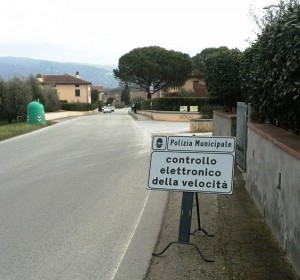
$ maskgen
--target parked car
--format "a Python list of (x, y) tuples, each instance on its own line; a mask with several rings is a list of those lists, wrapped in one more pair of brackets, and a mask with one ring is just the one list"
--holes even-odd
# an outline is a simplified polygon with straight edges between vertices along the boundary
[(104, 106), (102, 110), (103, 113), (111, 113), (111, 107), (107, 106)]

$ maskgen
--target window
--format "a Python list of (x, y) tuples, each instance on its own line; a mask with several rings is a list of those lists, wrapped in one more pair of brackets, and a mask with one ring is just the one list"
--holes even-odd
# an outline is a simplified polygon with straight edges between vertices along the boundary
[(80, 90), (79, 89), (75, 89), (75, 95), (76, 97), (80, 97)]
[(75, 84), (75, 87), (80, 87), (80, 85), (79, 84)]

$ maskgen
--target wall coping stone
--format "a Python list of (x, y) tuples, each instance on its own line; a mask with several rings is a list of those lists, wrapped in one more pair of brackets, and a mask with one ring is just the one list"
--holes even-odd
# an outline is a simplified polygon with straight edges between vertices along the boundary
[(272, 143), (292, 156), (299, 160), (300, 160), (300, 136), (298, 136), (281, 128), (275, 126), (270, 124), (269, 124), (248, 123), (248, 128), (265, 138)]
[(214, 111), (212, 112), (223, 117), (230, 119), (236, 119), (237, 117), (237, 115), (233, 113), (222, 111)]
[(196, 119), (192, 119), (189, 121), (194, 122), (213, 122), (213, 119), (209, 119), (195, 118)]
[(148, 112), (163, 114), (186, 114), (199, 115), (199, 112), (182, 111), (166, 111), (150, 110), (138, 110), (139, 113), (141, 111)]
[(165, 111), (147, 110), (138, 110), (137, 113), (142, 115), (146, 115), (150, 117), (154, 120), (172, 121), (187, 122), (191, 120), (192, 119), (200, 117), (202, 115), (198, 112), (194, 112), (178, 111)]

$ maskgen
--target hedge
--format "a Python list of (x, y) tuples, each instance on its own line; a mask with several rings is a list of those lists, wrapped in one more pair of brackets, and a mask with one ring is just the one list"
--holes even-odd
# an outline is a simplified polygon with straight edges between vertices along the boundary
[(98, 108), (98, 104), (96, 103), (91, 104), (85, 103), (61, 103), (61, 108), (62, 110), (73, 111), (87, 111), (94, 110)]
[(198, 106), (199, 111), (201, 107), (208, 106), (220, 106), (221, 104), (220, 100), (216, 98), (206, 97), (195, 98), (193, 97), (163, 97), (161, 98), (157, 98), (150, 100), (145, 101), (140, 104), (137, 104), (137, 109), (149, 110), (168, 111), (180, 111), (180, 106), (188, 106), (188, 108), (191, 106)]

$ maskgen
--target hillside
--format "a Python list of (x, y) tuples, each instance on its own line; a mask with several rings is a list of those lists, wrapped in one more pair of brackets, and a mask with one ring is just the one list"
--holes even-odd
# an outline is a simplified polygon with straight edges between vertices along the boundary
[(112, 70), (117, 67), (111, 66), (107, 66), (95, 65), (76, 63), (67, 63), (44, 60), (40, 60), (36, 59), (19, 57), (0, 57), (0, 77), (5, 80), (8, 80), (15, 76), (22, 78), (25, 78), (32, 74), (35, 76), (38, 73), (46, 75), (51, 75), (49, 74), (57, 75), (64, 74), (75, 75), (76, 71), (79, 71), (81, 80), (82, 79), (90, 82), (94, 85), (99, 85), (105, 88), (114, 88), (118, 87), (118, 82), (113, 76)]

